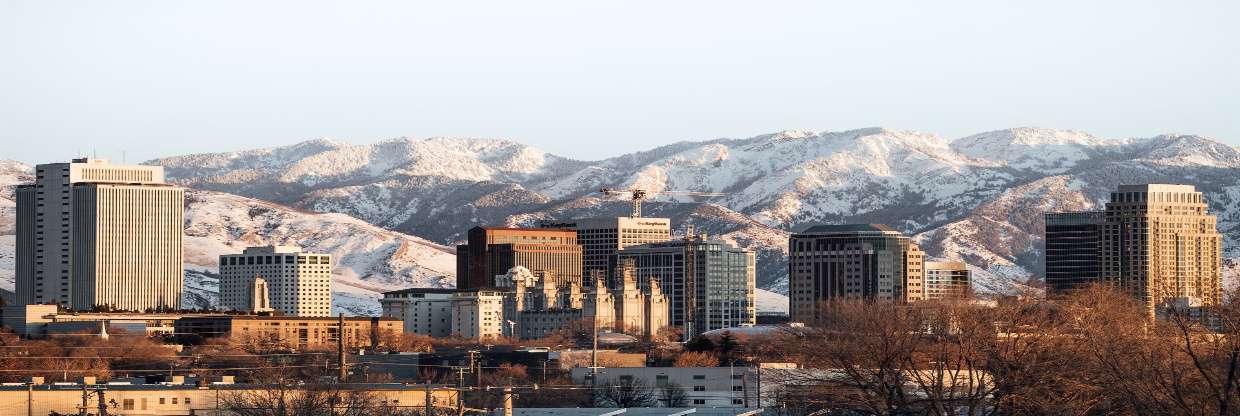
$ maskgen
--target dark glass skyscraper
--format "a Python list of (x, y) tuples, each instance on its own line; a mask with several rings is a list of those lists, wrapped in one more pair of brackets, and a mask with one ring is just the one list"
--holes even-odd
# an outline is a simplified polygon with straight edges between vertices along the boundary
[(1045, 281), (1049, 295), (1063, 294), (1097, 282), (1101, 276), (1100, 254), (1101, 234), (1105, 216), (1103, 212), (1095, 211), (1045, 213)]

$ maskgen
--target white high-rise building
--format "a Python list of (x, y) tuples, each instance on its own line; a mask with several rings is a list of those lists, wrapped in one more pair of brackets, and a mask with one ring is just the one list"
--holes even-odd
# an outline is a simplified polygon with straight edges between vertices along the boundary
[(137, 311), (162, 308), (180, 308), (183, 285), (183, 254), (182, 250), (184, 189), (165, 183), (162, 166), (113, 165), (102, 159), (76, 159), (71, 162), (37, 165), (35, 182), (17, 188), (16, 290), (18, 304), (61, 304), (83, 311), (98, 306)]
[(234, 310), (250, 312), (262, 312), (254, 309), (255, 305), (262, 304), (257, 299), (263, 295), (255, 289), (264, 286), (256, 284), (255, 280), (261, 278), (265, 285), (270, 309), (285, 315), (300, 316), (331, 316), (332, 294), (332, 264), (330, 255), (303, 252), (301, 248), (293, 246), (263, 246), (246, 248), (242, 254), (221, 255), (219, 264), (220, 278), (220, 303), (222, 307)]

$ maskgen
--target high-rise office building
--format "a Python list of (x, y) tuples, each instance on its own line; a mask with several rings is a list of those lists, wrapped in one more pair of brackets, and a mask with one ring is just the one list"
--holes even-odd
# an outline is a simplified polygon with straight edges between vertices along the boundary
[(921, 300), (925, 296), (923, 283), (924, 253), (905, 235), (887, 225), (879, 224), (853, 224), (849, 225), (824, 225), (814, 226), (790, 236), (789, 285), (790, 315), (793, 320), (805, 322), (816, 318), (819, 302), (834, 299), (868, 299), (907, 302)]
[(639, 282), (646, 282), (652, 279), (659, 281), (663, 293), (670, 301), (670, 324), (684, 329), (687, 337), (711, 330), (756, 324), (755, 295), (755, 256), (752, 251), (741, 249), (719, 240), (710, 240), (701, 236), (694, 236), (689, 238), (631, 246), (617, 252), (615, 256), (623, 269), (630, 261)]
[(961, 262), (924, 262), (924, 278), (925, 300), (960, 299), (967, 298), (970, 294), (970, 273), (965, 263)]
[(550, 275), (556, 285), (565, 287), (573, 283), (582, 284), (582, 247), (577, 244), (577, 234), (571, 230), (540, 228), (474, 227), (468, 231), (467, 244), (457, 246), (457, 288), (462, 289), (496, 287), (495, 276), (502, 275), (514, 267), (521, 267)]
[[(627, 247), (643, 244), (665, 242), (671, 240), (670, 220), (666, 218), (624, 217), (608, 217), (604, 218), (579, 219), (562, 221), (545, 221), (539, 224), (540, 227), (576, 230), (578, 243), (584, 248), (582, 259), (583, 267), (582, 276), (591, 276), (594, 271), (601, 271), (607, 278), (608, 285), (614, 288), (616, 283), (614, 276), (616, 252)], [(588, 277), (585, 282), (587, 286), (594, 283)]]
[(1141, 185), (1121, 185), (1106, 204), (1101, 243), (1101, 279), (1113, 283), (1144, 302), (1152, 317), (1160, 307), (1196, 307), (1221, 303), (1222, 253), (1222, 240), (1217, 228), (1216, 217), (1207, 213), (1208, 208), (1202, 194), (1189, 185), (1145, 184)]
[(1104, 212), (1091, 211), (1089, 212), (1062, 212), (1045, 214), (1045, 226), (1044, 241), (1045, 281), (1048, 295), (1055, 296), (1088, 286), (1097, 282), (1100, 277), (1100, 254), (1101, 232), (1105, 218)]
[(164, 183), (163, 168), (156, 166), (114, 165), (99, 159), (76, 159), (71, 162), (37, 165), (35, 182), (17, 188), (16, 290), (18, 304), (56, 303), (82, 310), (100, 306), (129, 310), (180, 308), (183, 285), (183, 254), (182, 250), (184, 189)]
[[(266, 303), (271, 309), (285, 315), (313, 317), (318, 316), (331, 316), (332, 294), (332, 258), (327, 254), (303, 252), (301, 248), (290, 246), (247, 247), (242, 254), (220, 255), (219, 260), (220, 284), (220, 305), (229, 309), (248, 312), (262, 312), (254, 309), (254, 305)], [(266, 291), (267, 302), (259, 301), (264, 294), (258, 292), (260, 287)], [(256, 284), (256, 280), (262, 280), (263, 285)]]

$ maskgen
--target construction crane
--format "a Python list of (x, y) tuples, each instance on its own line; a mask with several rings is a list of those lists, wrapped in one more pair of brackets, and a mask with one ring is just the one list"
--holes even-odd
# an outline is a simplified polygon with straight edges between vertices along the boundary
[(621, 195), (626, 194), (630, 195), (632, 203), (632, 218), (640, 218), (642, 215), (641, 205), (642, 201), (655, 194), (675, 195), (701, 197), (713, 197), (726, 196), (726, 193), (706, 192), (678, 191), (661, 191), (653, 192), (642, 189), (625, 189), (603, 188), (599, 192), (605, 195)]

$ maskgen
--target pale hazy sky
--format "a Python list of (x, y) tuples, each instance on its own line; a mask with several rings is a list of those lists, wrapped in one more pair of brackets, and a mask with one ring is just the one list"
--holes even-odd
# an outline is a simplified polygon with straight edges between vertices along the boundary
[(933, 132), (949, 138), (1000, 128), (1028, 126), (1081, 129), (1104, 137), (1146, 137), (1166, 132), (1195, 133), (1240, 145), (1240, 8), (1235, 1), (806, 1), (499, 1), (495, 2), (243, 1), (0, 1), (0, 158), (45, 163), (92, 151), (118, 160), (124, 150), (130, 162), (166, 155), (281, 145), (322, 136), (363, 143), (399, 136), (424, 137), (443, 135), (509, 138), (569, 157), (595, 159), (684, 140), (750, 136), (788, 129), (837, 130), (877, 126)]

